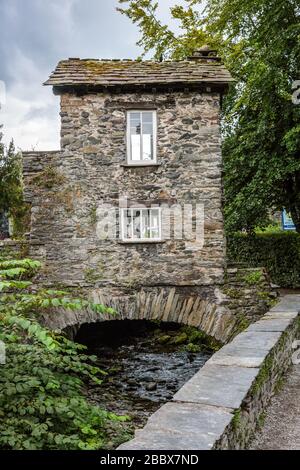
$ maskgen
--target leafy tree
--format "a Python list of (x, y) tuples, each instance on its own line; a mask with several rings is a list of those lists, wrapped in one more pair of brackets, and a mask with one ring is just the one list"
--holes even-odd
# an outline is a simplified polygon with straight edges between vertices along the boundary
[(22, 164), (21, 155), (15, 151), (14, 143), (12, 140), (7, 150), (2, 142), (2, 138), (1, 125), (0, 128), (0, 216), (4, 217), (6, 215), (13, 221), (13, 235), (17, 237), (22, 235), (25, 232), (28, 221), (28, 206), (24, 203), (23, 194), (22, 171)]
[(171, 15), (173, 19), (179, 22), (182, 33), (177, 35), (174, 33), (168, 25), (163, 25), (158, 16), (158, 12), (159, 2), (151, 0), (118, 0), (122, 6), (117, 10), (129, 18), (132, 22), (138, 26), (141, 33), (141, 37), (137, 44), (143, 48), (142, 57), (149, 52), (153, 52), (155, 60), (170, 59), (182, 59), (207, 42), (217, 44), (217, 40), (212, 38), (211, 34), (205, 30), (203, 16), (195, 7), (202, 2), (191, 0), (187, 1), (187, 8), (180, 6), (175, 6), (171, 8)]
[(106, 431), (111, 421), (124, 420), (89, 403), (82, 390), (88, 380), (100, 385), (103, 372), (93, 365), (94, 358), (84, 354), (85, 348), (42, 326), (39, 321), (40, 313), (47, 311), (52, 315), (57, 314), (54, 309), (58, 307), (73, 309), (91, 308), (100, 314), (105, 313), (114, 314), (113, 310), (98, 304), (92, 304), (85, 300), (70, 297), (67, 292), (41, 289), (37, 291), (28, 279), (39, 269), (41, 263), (29, 259), (17, 260), (1, 259), (0, 264), (0, 340), (6, 344), (6, 365), (1, 365), (0, 384), (0, 449), (27, 450), (53, 449), (82, 450), (103, 448), (106, 441)]
[(257, 225), (266, 223), (269, 209), (280, 209), (284, 207), (291, 213), (298, 232), (300, 232), (300, 106), (292, 103), (293, 81), (300, 78), (300, 8), (298, 0), (208, 0), (204, 2), (197, 0), (186, 0), (186, 7), (178, 6), (171, 8), (171, 16), (179, 22), (182, 31), (177, 37), (168, 26), (162, 24), (157, 17), (158, 2), (150, 0), (119, 0), (121, 4), (128, 4), (119, 10), (137, 24), (141, 32), (140, 44), (146, 53), (153, 49), (155, 58), (159, 57), (176, 59), (185, 57), (194, 49), (207, 43), (216, 48), (237, 82), (224, 102), (223, 117), (225, 184), (226, 204), (225, 209), (227, 231), (244, 229), (251, 231)]

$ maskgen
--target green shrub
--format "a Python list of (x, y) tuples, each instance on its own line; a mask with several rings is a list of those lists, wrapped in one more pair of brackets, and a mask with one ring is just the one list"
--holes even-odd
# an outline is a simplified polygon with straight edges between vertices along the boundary
[(282, 287), (296, 288), (300, 286), (300, 235), (294, 232), (280, 232), (278, 233), (262, 233), (253, 235), (237, 234), (230, 236), (228, 240), (228, 257), (230, 261), (235, 262), (244, 263), (251, 267), (265, 267), (270, 276), (272, 282)]
[(58, 314), (54, 308), (61, 307), (74, 310), (88, 307), (99, 313), (114, 313), (111, 309), (76, 298), (71, 298), (67, 292), (50, 290), (35, 290), (29, 280), (39, 268), (39, 262), (30, 260), (0, 260), (0, 340), (4, 342), (6, 350), (6, 363), (0, 366), (0, 449), (27, 450), (95, 450), (105, 446), (107, 429), (110, 421), (122, 419), (89, 403), (84, 394), (84, 386), (91, 380), (99, 386), (103, 372), (93, 365), (95, 358), (83, 354), (85, 348), (42, 326), (39, 322), (40, 313), (48, 310), (50, 314)]
[(2, 142), (2, 134), (1, 130), (2, 126), (0, 124), (0, 215), (7, 214), (12, 224), (12, 238), (23, 238), (24, 233), (27, 231), (30, 223), (30, 209), (28, 204), (24, 202), (22, 171), (22, 162), (21, 153), (16, 152), (13, 140), (7, 149)]

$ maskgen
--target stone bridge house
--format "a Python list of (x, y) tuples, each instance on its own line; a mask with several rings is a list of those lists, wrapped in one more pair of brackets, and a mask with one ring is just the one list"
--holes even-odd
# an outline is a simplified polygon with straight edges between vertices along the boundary
[[(61, 150), (52, 152), (23, 152), (26, 199), (31, 204), (30, 255), (44, 260), (43, 280), (48, 285), (70, 287), (86, 292), (95, 300), (116, 308), (120, 318), (171, 321), (196, 326), (224, 342), (233, 331), (232, 317), (237, 315), (237, 306), (246, 299), (248, 309), (253, 295), (246, 292), (240, 299), (229, 298), (224, 287), (225, 267), (225, 239), (222, 210), (222, 165), (220, 127), (220, 106), (222, 97), (233, 79), (214, 52), (205, 47), (185, 60), (158, 62), (151, 61), (71, 59), (61, 61), (45, 84), (53, 87), (54, 94), (61, 97)], [(62, 328), (98, 320), (92, 312), (67, 312), (50, 320), (50, 326)], [(197, 236), (197, 221), (204, 208), (203, 242)], [(184, 220), (183, 231), (175, 227), (176, 212)], [(190, 222), (185, 222), (184, 209), (192, 207)]]

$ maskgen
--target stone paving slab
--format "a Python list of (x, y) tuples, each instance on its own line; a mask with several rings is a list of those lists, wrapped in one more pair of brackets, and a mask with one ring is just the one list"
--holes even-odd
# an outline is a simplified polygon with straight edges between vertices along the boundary
[(220, 350), (213, 355), (205, 364), (214, 364), (226, 366), (254, 367), (260, 367), (264, 361), (269, 350), (264, 350), (260, 349), (237, 346), (231, 343), (229, 343)]
[(275, 346), (281, 335), (281, 332), (255, 331), (250, 331), (247, 329), (241, 333), (232, 340), (231, 344), (242, 347), (247, 348), (254, 348), (257, 350), (264, 350), (269, 351)]
[(247, 329), (232, 340), (232, 342), (226, 345), (212, 356), (212, 358), (205, 364), (213, 364), (226, 366), (255, 367), (260, 367), (268, 354), (278, 341), (280, 334), (288, 328), (298, 314), (289, 312), (287, 313), (281, 313), (265, 315), (262, 319), (251, 325)]
[(284, 319), (288, 318), (291, 319), (296, 319), (294, 318), (298, 317), (298, 312), (294, 311), (287, 312), (283, 311), (273, 312), (275, 311), (271, 311), (267, 313), (260, 319), (262, 320), (271, 318), (274, 319), (282, 318)]
[(288, 326), (292, 324), (294, 320), (294, 318), (278, 318), (266, 317), (254, 323), (247, 328), (247, 331), (271, 332), (281, 332), (285, 331), (288, 327)]
[(259, 372), (259, 368), (252, 368), (232, 366), (225, 366), (206, 363), (203, 368), (184, 385), (174, 396), (173, 401), (190, 402), (233, 409), (239, 408), (242, 402)]
[(299, 313), (300, 311), (300, 295), (290, 294), (292, 295), (286, 295), (282, 298), (278, 304), (271, 309), (270, 308), (270, 312), (278, 312), (282, 311), (289, 312), (295, 312)]
[(218, 440), (226, 427), (232, 419), (232, 415), (229, 411), (225, 409), (189, 403), (175, 403), (169, 402), (163, 406), (149, 418), (147, 425), (142, 430), (136, 431), (136, 435), (135, 439), (119, 447), (119, 449), (163, 450), (167, 449), (178, 450), (210, 450), (213, 446), (216, 440)]

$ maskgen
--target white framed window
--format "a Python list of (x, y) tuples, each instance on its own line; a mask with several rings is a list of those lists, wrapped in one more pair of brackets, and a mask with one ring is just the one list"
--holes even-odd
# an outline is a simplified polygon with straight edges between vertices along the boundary
[(140, 111), (142, 110), (131, 110), (127, 112), (127, 164), (138, 165), (156, 164), (156, 160), (157, 130), (157, 115), (156, 111), (150, 110)]
[(161, 208), (149, 208), (144, 209), (138, 208), (128, 208), (126, 209), (121, 209), (121, 239), (126, 242), (153, 241), (161, 241), (162, 239)]

